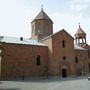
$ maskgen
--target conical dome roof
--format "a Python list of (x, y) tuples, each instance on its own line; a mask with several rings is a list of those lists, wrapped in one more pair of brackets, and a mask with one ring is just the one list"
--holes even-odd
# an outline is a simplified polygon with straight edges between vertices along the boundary
[(44, 19), (52, 21), (49, 17), (44, 11), (42, 7), (41, 10), (37, 16), (36, 16), (34, 20), (37, 20)]
[(79, 27), (75, 35), (86, 35), (86, 34), (81, 27), (79, 23)]

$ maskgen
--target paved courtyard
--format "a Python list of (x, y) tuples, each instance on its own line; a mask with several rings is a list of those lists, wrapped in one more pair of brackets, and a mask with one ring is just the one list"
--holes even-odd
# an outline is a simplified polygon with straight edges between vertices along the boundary
[(35, 79), (37, 80), (33, 79), (35, 80), (31, 80), (17, 81), (0, 81), (0, 90), (90, 90), (90, 81), (88, 81), (88, 79), (84, 77), (85, 78), (72, 78), (60, 79), (62, 78), (54, 79)]

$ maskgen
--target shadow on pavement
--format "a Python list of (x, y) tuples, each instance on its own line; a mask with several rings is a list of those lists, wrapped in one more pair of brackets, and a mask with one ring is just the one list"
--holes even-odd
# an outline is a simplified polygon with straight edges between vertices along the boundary
[(14, 82), (40, 82), (44, 83), (51, 82), (60, 82), (65, 81), (78, 80), (87, 79), (88, 81), (88, 78), (86, 77), (69, 77), (67, 78), (34, 78), (21, 80), (14, 80)]
[(22, 89), (16, 88), (0, 88), (0, 90), (20, 90)]
[(1, 85), (3, 83), (1, 82), (0, 82)]
[[(47, 82), (58, 82), (59, 81), (59, 82), (62, 82), (62, 81), (80, 80), (80, 79), (87, 79), (88, 80), (88, 77), (86, 76), (85, 77), (67, 77), (67, 78), (60, 78), (58, 77), (58, 78), (51, 78), (51, 77), (48, 77), (48, 78), (30, 78), (30, 79), (21, 79), (21, 80), (18, 80), (16, 79), (16, 80), (4, 80), (4, 81), (14, 81), (14, 82), (42, 82), (42, 83), (47, 83)], [(10, 89), (10, 90), (14, 90), (14, 89)], [(18, 89), (15, 89), (15, 90), (18, 90)], [(2, 83), (2, 82), (1, 82)], [(5, 90), (6, 90), (6, 89)], [(19, 89), (20, 90), (20, 89)]]

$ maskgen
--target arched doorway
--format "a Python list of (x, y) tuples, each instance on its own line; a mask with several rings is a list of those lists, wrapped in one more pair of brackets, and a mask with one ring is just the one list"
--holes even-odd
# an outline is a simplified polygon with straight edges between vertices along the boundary
[(67, 69), (62, 69), (62, 77), (67, 77)]

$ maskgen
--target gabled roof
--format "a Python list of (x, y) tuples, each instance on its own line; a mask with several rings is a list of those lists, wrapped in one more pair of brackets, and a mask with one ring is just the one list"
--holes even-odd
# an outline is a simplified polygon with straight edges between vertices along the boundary
[(65, 32), (67, 34), (73, 39), (75, 39), (64, 29), (63, 29), (59, 31), (46, 37), (39, 41), (43, 41), (51, 37), (52, 37), (57, 34), (61, 32)]
[(88, 45), (87, 43), (85, 44), (81, 47), (86, 48), (90, 49), (90, 45)]
[(86, 34), (83, 30), (79, 24), (79, 27), (75, 35), (86, 35)]
[(36, 16), (34, 20), (44, 19), (52, 21), (48, 15), (44, 12), (43, 8), (41, 8), (41, 10), (37, 16)]

